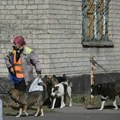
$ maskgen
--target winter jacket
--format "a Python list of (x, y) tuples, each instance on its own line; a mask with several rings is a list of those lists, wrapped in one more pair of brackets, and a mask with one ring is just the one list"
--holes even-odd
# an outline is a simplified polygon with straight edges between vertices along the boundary
[[(24, 76), (25, 81), (27, 82), (33, 80), (33, 65), (37, 73), (41, 73), (42, 68), (41, 67), (39, 60), (37, 56), (32, 49), (26, 46), (24, 46), (24, 49), (20, 56), (21, 60), (22, 60), (22, 64)], [(9, 51), (9, 52), (4, 59), (5, 59), (5, 62), (8, 69), (11, 67), (13, 67), (14, 57), (14, 50), (15, 49)]]

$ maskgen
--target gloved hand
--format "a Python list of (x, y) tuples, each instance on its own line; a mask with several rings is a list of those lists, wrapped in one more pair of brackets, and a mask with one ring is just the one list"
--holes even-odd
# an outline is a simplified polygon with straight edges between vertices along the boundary
[(9, 70), (10, 73), (14, 75), (15, 73), (15, 72), (13, 67), (10, 67)]
[(41, 78), (42, 77), (41, 74), (37, 74), (37, 77)]
[(37, 77), (41, 78), (41, 71), (37, 71)]

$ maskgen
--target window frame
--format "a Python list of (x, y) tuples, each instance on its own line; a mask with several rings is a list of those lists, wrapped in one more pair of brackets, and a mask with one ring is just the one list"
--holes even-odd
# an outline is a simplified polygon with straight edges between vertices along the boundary
[[(82, 0), (82, 43), (83, 47), (114, 47), (114, 46), (113, 42), (109, 40), (108, 29), (108, 22), (109, 22), (108, 18), (109, 12), (109, 0), (89, 0), (90, 3), (91, 1), (95, 2), (93, 3), (95, 7), (95, 10), (93, 7), (93, 13), (90, 13), (90, 14), (94, 16), (94, 21), (93, 28), (94, 26), (93, 30), (94, 29), (92, 40), (88, 35), (88, 31), (90, 31), (92, 30), (89, 30), (88, 25), (87, 27), (89, 21), (89, 17), (88, 19), (89, 14), (88, 8), (89, 6), (87, 2), (88, 2), (88, 0)], [(103, 14), (102, 15), (102, 10), (103, 10)], [(102, 7), (99, 5), (103, 5)], [(103, 26), (101, 25), (102, 23), (103, 25)], [(101, 3), (104, 2), (103, 4)], [(103, 6), (103, 9), (102, 8)]]

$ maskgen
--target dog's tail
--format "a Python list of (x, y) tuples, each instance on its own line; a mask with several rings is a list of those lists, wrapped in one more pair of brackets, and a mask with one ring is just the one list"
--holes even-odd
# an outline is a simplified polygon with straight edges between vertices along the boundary
[(73, 86), (73, 85), (71, 81), (67, 84), (72, 88)]

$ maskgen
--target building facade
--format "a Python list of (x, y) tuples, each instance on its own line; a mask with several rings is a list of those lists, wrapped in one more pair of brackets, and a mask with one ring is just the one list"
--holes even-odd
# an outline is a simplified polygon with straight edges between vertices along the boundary
[[(8, 71), (5, 65), (4, 58), (7, 51), (11, 48), (11, 44), (13, 36), (18, 35), (24, 35), (27, 45), (34, 49), (38, 56), (41, 64), (43, 68), (43, 74), (54, 74), (59, 75), (66, 74), (69, 76), (74, 76), (79, 75), (90, 74), (91, 65), (90, 62), (90, 57), (94, 55), (94, 59), (107, 71), (111, 73), (116, 72), (120, 73), (120, 42), (119, 38), (120, 28), (120, 0), (0, 0), (0, 76), (4, 76), (8, 75)], [(100, 67), (95, 66), (95, 73), (104, 73), (103, 69), (99, 68)]]

